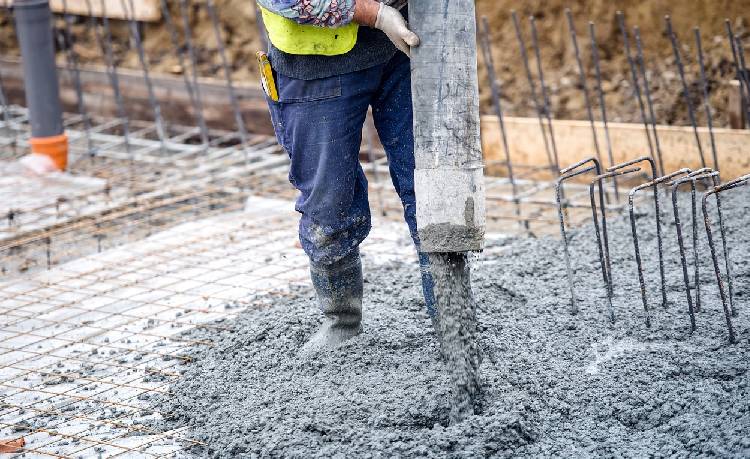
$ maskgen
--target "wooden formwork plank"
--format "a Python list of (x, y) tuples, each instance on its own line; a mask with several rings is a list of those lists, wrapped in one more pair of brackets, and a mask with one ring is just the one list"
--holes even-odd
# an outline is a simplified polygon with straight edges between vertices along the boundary
[(741, 86), (739, 80), (732, 80), (729, 84), (729, 94), (727, 106), (729, 113), (730, 124), (733, 129), (744, 129), (747, 122), (746, 116), (747, 108), (743, 100)]
[[(105, 13), (107, 17), (115, 19), (125, 19), (130, 17), (130, 0), (50, 0), (50, 6), (52, 11), (58, 13), (67, 12), (72, 14), (86, 16), (90, 15), (100, 17)], [(161, 15), (160, 4), (158, 0), (132, 0), (133, 5), (135, 12), (134, 18), (139, 21), (155, 22), (161, 20)], [(5, 6), (11, 6), (14, 0), (0, 0), (0, 5)], [(122, 8), (124, 3), (126, 9)]]
[[(505, 117), (511, 159), (514, 164), (541, 165), (549, 164), (537, 118), (525, 118)], [(702, 166), (692, 127), (658, 125), (657, 130), (659, 137), (665, 170), (672, 171), (685, 167), (696, 169)], [(723, 178), (727, 180), (750, 172), (750, 130), (714, 129), (719, 165)], [(590, 124), (586, 121), (552, 120), (559, 157), (560, 166), (564, 167), (584, 158), (595, 156)], [(614, 161), (618, 163), (638, 156), (649, 155), (649, 149), (643, 125), (624, 123), (610, 123), (609, 127), (612, 144)], [(485, 114), (482, 118), (483, 149), (486, 161), (503, 161), (504, 159), (497, 117)], [(698, 129), (707, 167), (714, 167), (709, 134), (707, 127)], [(604, 124), (596, 122), (596, 126), (604, 165), (609, 165), (604, 139)]]

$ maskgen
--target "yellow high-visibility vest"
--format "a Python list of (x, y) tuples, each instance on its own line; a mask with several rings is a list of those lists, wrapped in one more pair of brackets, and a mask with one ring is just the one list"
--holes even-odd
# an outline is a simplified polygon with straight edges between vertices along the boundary
[(344, 54), (350, 51), (357, 43), (358, 25), (353, 22), (344, 26), (336, 28), (322, 27), (310, 25), (302, 25), (292, 20), (276, 14), (258, 5), (261, 9), (263, 21), (271, 43), (277, 48), (285, 53), (299, 55), (318, 55), (331, 56)]

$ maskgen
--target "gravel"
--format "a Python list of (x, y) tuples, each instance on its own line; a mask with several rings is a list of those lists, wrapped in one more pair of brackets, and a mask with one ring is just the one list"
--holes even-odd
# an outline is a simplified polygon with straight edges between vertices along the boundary
[[(553, 238), (519, 240), (492, 255), (486, 254), (473, 261), (473, 283), (478, 309), (480, 347), (483, 351), (481, 412), (460, 424), (448, 425), (451, 383), (439, 358), (438, 346), (421, 301), (417, 263), (376, 265), (365, 257), (365, 332), (341, 347), (310, 360), (300, 360), (295, 353), (320, 321), (310, 289), (293, 289), (290, 295), (260, 297), (231, 324), (232, 331), (197, 329), (190, 332), (190, 338), (212, 341), (213, 345), (192, 348), (193, 363), (183, 366), (184, 374), (171, 385), (171, 394), (153, 400), (163, 419), (155, 426), (165, 430), (186, 427), (188, 436), (206, 443), (207, 447), (191, 447), (190, 454), (215, 457), (485, 457), (700, 456), (747, 457), (750, 453), (750, 394), (748, 371), (750, 359), (750, 323), (748, 311), (749, 243), (750, 197), (745, 189), (725, 200), (730, 244), (735, 268), (738, 316), (734, 320), (738, 342), (730, 346), (715, 280), (707, 259), (702, 264), (703, 311), (697, 314), (697, 330), (691, 334), (670, 206), (665, 199), (663, 222), (669, 304), (666, 310), (655, 303), (659, 297), (653, 216), (645, 203), (637, 217), (653, 319), (651, 329), (645, 327), (628, 219), (613, 220), (610, 229), (615, 279), (616, 323), (610, 325), (591, 227), (584, 227), (570, 235), (581, 307), (578, 315), (571, 315), (560, 241)], [(700, 253), (709, 256), (705, 239)]]

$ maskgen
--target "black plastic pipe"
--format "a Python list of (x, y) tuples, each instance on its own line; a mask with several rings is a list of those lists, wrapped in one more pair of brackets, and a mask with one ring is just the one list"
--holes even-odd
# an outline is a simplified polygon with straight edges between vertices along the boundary
[(14, 0), (14, 15), (18, 39), (21, 49), (26, 99), (33, 138), (40, 138), (57, 136), (63, 134), (62, 114), (55, 60), (55, 54), (51, 29), (51, 14), (48, 0)]

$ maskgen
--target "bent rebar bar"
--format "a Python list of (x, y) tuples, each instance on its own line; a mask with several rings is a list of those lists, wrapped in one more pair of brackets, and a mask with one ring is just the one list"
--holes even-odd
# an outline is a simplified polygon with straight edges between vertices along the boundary
[[(660, 215), (661, 217), (658, 195), (658, 189), (654, 185), (653, 192), (656, 220), (656, 224), (658, 249), (660, 276), (662, 291), (662, 301), (665, 308), (667, 301), (665, 283), (665, 275), (663, 251), (663, 244)], [(643, 156), (606, 169), (609, 171), (615, 171), (619, 169), (625, 168), (641, 162), (648, 162), (651, 172), (651, 181), (657, 181), (657, 169), (653, 157)], [(605, 237), (607, 253), (607, 257), (609, 257), (608, 243)]]
[(635, 167), (629, 168), (626, 166), (621, 167), (616, 166), (617, 169), (595, 176), (589, 186), (589, 193), (598, 251), (606, 291), (611, 322), (615, 323), (615, 316), (613, 304), (614, 288), (613, 284), (611, 263), (605, 210), (603, 206), (601, 211), (602, 217), (602, 226), (600, 231), (599, 220), (597, 214), (597, 208), (594, 195), (594, 186), (598, 184), (600, 196), (603, 189), (603, 180), (610, 178), (632, 174), (641, 171), (641, 167)]
[[(661, 177), (659, 177), (635, 187), (629, 192), (628, 197), (629, 215), (637, 267), (639, 284), (642, 301), (646, 315), (646, 326), (650, 327), (650, 310), (648, 306), (647, 292), (646, 288), (636, 222), (635, 213), (634, 200), (638, 191), (649, 188), (654, 188), (657, 228), (657, 237), (659, 250), (660, 262), (662, 255), (662, 243), (660, 227), (660, 219), (658, 201), (658, 185), (671, 180), (677, 176), (691, 173), (690, 169), (684, 168)], [(663, 261), (660, 265), (662, 302), (662, 307), (667, 308), (667, 300)]]
[[(565, 225), (564, 212), (563, 208), (567, 206), (567, 202), (563, 205), (562, 188), (563, 182), (589, 172), (594, 171), (597, 176), (601, 174), (601, 166), (597, 159), (592, 157), (578, 162), (560, 171), (561, 175), (556, 181), (555, 189), (558, 214), (561, 236), (563, 243), (564, 254), (569, 288), (571, 297), (571, 314), (577, 314), (578, 309), (574, 286), (575, 282), (572, 267), (569, 247)], [(599, 192), (600, 206), (605, 212), (603, 191), (600, 187)], [(589, 162), (595, 164), (586, 168), (578, 169)]]
[[(709, 168), (705, 168), (693, 172), (684, 177), (674, 181), (671, 184), (671, 190), (675, 225), (676, 229), (684, 282), (688, 304), (688, 312), (690, 317), (691, 327), (691, 332), (696, 329), (695, 313), (700, 312), (701, 308), (700, 277), (697, 220), (696, 191), (696, 181), (712, 178), (715, 187), (717, 184), (718, 172)], [(678, 203), (678, 191), (680, 186), (689, 182), (691, 186), (692, 232), (692, 245), (694, 269), (694, 281), (696, 296), (694, 305), (691, 292), (684, 241)]]
[[(713, 264), (726, 321), (730, 343), (736, 343), (736, 336), (732, 322), (732, 317), (738, 314), (734, 306), (732, 297), (733, 293), (731, 286), (731, 273), (728, 269), (727, 276), (730, 287), (728, 296), (725, 290), (714, 242), (711, 222), (708, 210), (708, 198), (712, 195), (716, 195), (718, 204), (719, 194), (742, 186), (746, 186), (750, 181), (750, 173), (707, 191), (703, 196), (702, 201), (702, 208), (707, 236)], [(726, 252), (725, 257), (728, 267), (730, 265), (729, 254)]]

